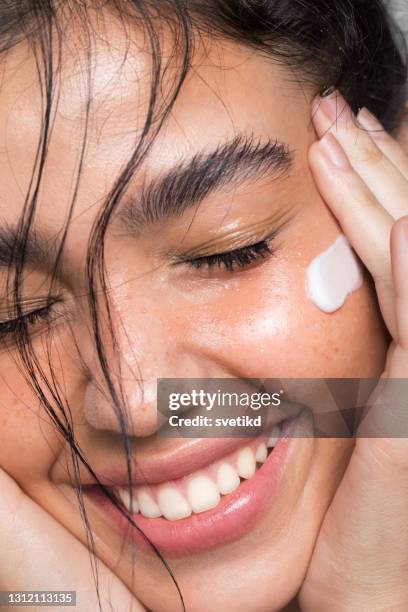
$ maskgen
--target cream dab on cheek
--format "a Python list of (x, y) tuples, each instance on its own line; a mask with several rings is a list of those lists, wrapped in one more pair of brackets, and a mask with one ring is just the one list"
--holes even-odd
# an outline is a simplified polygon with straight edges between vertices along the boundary
[(307, 270), (306, 279), (306, 290), (309, 298), (322, 312), (333, 313), (342, 307), (350, 294), (362, 287), (363, 281), (362, 267), (357, 257), (345, 236), (341, 235), (337, 239), (335, 243), (313, 260)]

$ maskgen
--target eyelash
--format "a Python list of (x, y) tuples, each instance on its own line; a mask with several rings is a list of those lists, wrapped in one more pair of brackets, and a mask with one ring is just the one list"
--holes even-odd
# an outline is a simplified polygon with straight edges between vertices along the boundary
[(4, 340), (9, 337), (15, 335), (21, 331), (30, 327), (41, 321), (49, 321), (51, 311), (56, 302), (56, 300), (50, 304), (39, 309), (28, 313), (17, 318), (6, 321), (0, 322), (0, 341)]
[(253, 263), (261, 259), (265, 259), (274, 253), (266, 240), (259, 242), (259, 243), (224, 253), (201, 257), (184, 261), (189, 265), (196, 269), (200, 269), (205, 266), (209, 269), (215, 267), (224, 268), (229, 272), (234, 272), (237, 268), (244, 269), (248, 267)]
[[(252, 245), (234, 250), (229, 252), (200, 257), (195, 259), (185, 260), (185, 263), (196, 269), (200, 269), (205, 266), (209, 269), (214, 267), (223, 268), (230, 272), (234, 272), (237, 268), (244, 269), (248, 267), (253, 263), (261, 259), (265, 259), (274, 253), (266, 240)], [(32, 326), (41, 321), (45, 321), (49, 320), (51, 310), (57, 301), (55, 301), (50, 304), (42, 308), (35, 310), (15, 319), (0, 322), (0, 341), (6, 338)]]

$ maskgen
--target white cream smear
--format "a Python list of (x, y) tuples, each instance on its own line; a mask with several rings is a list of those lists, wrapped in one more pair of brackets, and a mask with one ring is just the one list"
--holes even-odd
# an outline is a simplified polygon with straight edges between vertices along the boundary
[(306, 286), (307, 295), (314, 304), (322, 311), (328, 313), (333, 313), (342, 307), (350, 294), (359, 289), (363, 284), (363, 277), (362, 266), (345, 236), (341, 235), (329, 248), (314, 259), (307, 269)]

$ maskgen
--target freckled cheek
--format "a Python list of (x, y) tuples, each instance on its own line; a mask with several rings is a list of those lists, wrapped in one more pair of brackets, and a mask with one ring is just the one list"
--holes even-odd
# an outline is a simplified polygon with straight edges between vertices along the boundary
[(2, 379), (7, 381), (7, 384), (0, 384), (0, 467), (8, 472), (16, 481), (27, 489), (32, 485), (49, 480), (49, 470), (62, 446), (62, 441), (55, 428), (51, 423), (50, 418), (29, 385), (24, 380), (16, 365), (9, 363), (9, 359), (4, 355), (0, 361), (0, 369), (2, 373)]
[(327, 314), (319, 310), (307, 297), (305, 287), (305, 268), (295, 263), (289, 266), (287, 262), (281, 271), (275, 269), (273, 276), (259, 269), (259, 273), (243, 279), (234, 291), (227, 290), (213, 303), (209, 302), (206, 319), (202, 321), (203, 340), (207, 353), (212, 350), (215, 357), (235, 375), (261, 377), (334, 377), (375, 376), (380, 375), (386, 348), (383, 332), (373, 298), (367, 285), (349, 297), (344, 306), (335, 313)]

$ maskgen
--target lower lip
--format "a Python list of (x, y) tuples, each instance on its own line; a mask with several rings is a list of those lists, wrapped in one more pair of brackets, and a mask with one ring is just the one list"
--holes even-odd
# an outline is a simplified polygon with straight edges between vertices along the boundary
[(291, 444), (291, 438), (281, 438), (265, 463), (260, 467), (252, 478), (244, 482), (232, 493), (221, 498), (221, 502), (214, 508), (199, 514), (193, 514), (187, 518), (176, 521), (169, 521), (163, 518), (150, 519), (136, 513), (132, 518), (137, 528), (133, 527), (126, 518), (97, 487), (93, 487), (85, 491), (86, 496), (92, 500), (104, 513), (122, 535), (140, 548), (151, 550), (157, 549), (162, 553), (172, 557), (198, 553), (239, 539), (251, 530), (259, 519), (271, 508), (278, 494)]

